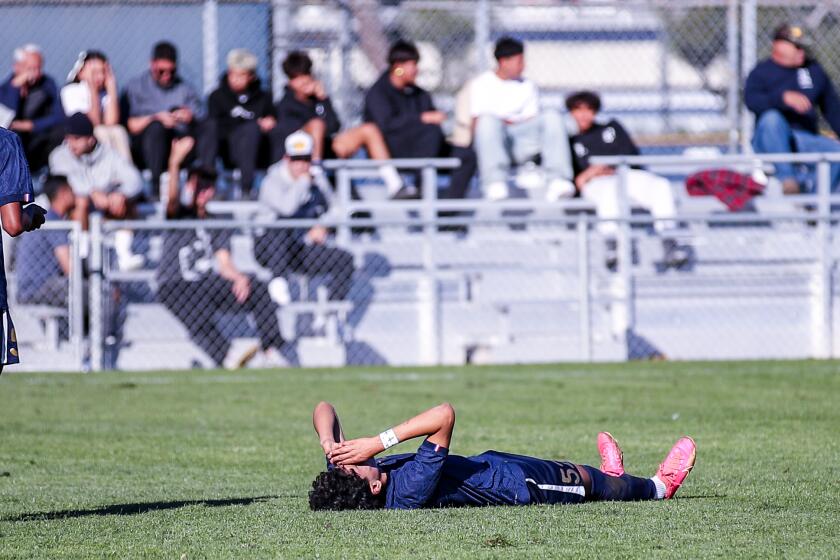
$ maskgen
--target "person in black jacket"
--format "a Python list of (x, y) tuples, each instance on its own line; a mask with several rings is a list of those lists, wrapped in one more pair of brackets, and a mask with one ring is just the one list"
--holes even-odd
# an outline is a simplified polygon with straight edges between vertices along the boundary
[[(575, 177), (575, 185), (583, 198), (590, 200), (595, 204), (598, 217), (605, 221), (599, 222), (599, 229), (604, 235), (613, 236), (618, 228), (614, 220), (620, 217), (619, 198), (619, 179), (613, 167), (597, 164), (590, 164), (589, 157), (594, 156), (638, 155), (639, 151), (632, 139), (619, 122), (612, 120), (604, 124), (595, 120), (601, 105), (600, 97), (593, 92), (583, 91), (570, 95), (565, 102), (572, 117), (578, 125), (579, 133), (570, 138), (572, 148)], [(654, 227), (659, 233), (676, 228), (675, 218), (676, 212), (675, 197), (669, 181), (665, 178), (640, 169), (630, 169), (627, 175), (626, 196), (630, 203), (649, 210), (655, 219)]]
[[(757, 116), (752, 148), (758, 153), (825, 152), (840, 152), (840, 142), (819, 134), (817, 107), (821, 112), (834, 132), (840, 136), (840, 100), (827, 74), (820, 64), (808, 56), (807, 48), (811, 42), (803, 26), (784, 24), (775, 31), (770, 58), (759, 63), (748, 75), (744, 94), (746, 106)], [(776, 163), (776, 175), (782, 183), (785, 193), (794, 194), (802, 190), (792, 164)], [(834, 191), (840, 187), (840, 165), (834, 164), (831, 168), (831, 186)]]
[(472, 149), (449, 145), (445, 140), (441, 125), (448, 117), (445, 113), (436, 109), (429, 93), (415, 84), (418, 73), (419, 52), (414, 44), (400, 40), (389, 49), (388, 60), (389, 68), (374, 84), (366, 94), (364, 106), (364, 120), (375, 124), (381, 131), (392, 156), (396, 158), (414, 158), (455, 157), (461, 159), (461, 166), (453, 172), (450, 187), (444, 198), (464, 198), (476, 169), (476, 156)]
[[(287, 137), (300, 130), (309, 134), (314, 142), (312, 153), (312, 169), (315, 174), (320, 173), (320, 160), (327, 158), (350, 158), (363, 146), (372, 160), (383, 160), (391, 157), (381, 133), (375, 125), (368, 123), (340, 132), (341, 124), (322, 83), (312, 76), (312, 62), (309, 56), (301, 51), (292, 51), (284, 61), (282, 67), (289, 80), (282, 98), (275, 107), (279, 123), (276, 133), (279, 152), (273, 153), (273, 161), (281, 160), (285, 152), (281, 149)], [(394, 166), (386, 165), (381, 168), (380, 173), (390, 194), (398, 192), (402, 186), (402, 180)]]
[(258, 59), (254, 54), (244, 49), (234, 49), (228, 54), (227, 61), (228, 68), (217, 89), (208, 98), (208, 118), (202, 125), (198, 154), (203, 166), (213, 166), (218, 153), (225, 154), (241, 172), (241, 183), (243, 194), (247, 196), (252, 188), (256, 168), (261, 155), (267, 160), (266, 142), (275, 142), (275, 135), (270, 134), (277, 124), (270, 94), (262, 90), (259, 78), (255, 74)]

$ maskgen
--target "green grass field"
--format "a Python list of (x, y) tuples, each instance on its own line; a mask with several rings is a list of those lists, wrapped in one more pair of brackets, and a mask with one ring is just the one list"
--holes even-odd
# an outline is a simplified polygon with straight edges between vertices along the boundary
[[(840, 557), (840, 365), (832, 362), (774, 362), (770, 363), (637, 363), (626, 365), (321, 370), (293, 371), (111, 373), (86, 375), (3, 373), (0, 383), (0, 558), (70, 557), (173, 558), (283, 557), (288, 558), (663, 557)], [(349, 437), (373, 434), (435, 403), (450, 401), (458, 413), (452, 451), (463, 455), (494, 449), (598, 465), (595, 433), (608, 428), (623, 445), (628, 472), (650, 476), (677, 436), (694, 435), (698, 445), (698, 465), (673, 501), (392, 512), (313, 513), (308, 510), (306, 491), (324, 462), (311, 425), (311, 409), (320, 398), (335, 403)], [(403, 443), (394, 452), (413, 451), (412, 443)]]

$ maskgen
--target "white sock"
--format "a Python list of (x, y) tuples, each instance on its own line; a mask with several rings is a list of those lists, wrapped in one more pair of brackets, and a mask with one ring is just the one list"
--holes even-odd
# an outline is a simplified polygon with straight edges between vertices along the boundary
[(657, 476), (653, 476), (650, 480), (652, 480), (656, 488), (656, 499), (660, 500), (664, 498), (666, 490), (666, 486)]
[(379, 168), (379, 173), (382, 178), (387, 190), (388, 195), (392, 196), (397, 193), (403, 185), (402, 179), (395, 167), (391, 165), (384, 165)]
[(122, 229), (115, 231), (114, 238), (114, 248), (118, 258), (130, 257), (132, 254), (133, 233), (131, 230)]

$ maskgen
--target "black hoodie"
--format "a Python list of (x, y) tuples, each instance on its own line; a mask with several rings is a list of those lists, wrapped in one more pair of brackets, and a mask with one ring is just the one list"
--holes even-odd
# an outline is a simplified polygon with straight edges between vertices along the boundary
[(267, 116), (274, 116), (272, 101), (270, 94), (262, 90), (259, 78), (255, 78), (243, 93), (237, 94), (232, 91), (227, 81), (226, 75), (223, 75), (218, 88), (209, 95), (208, 102), (208, 118), (218, 119), (221, 134), (226, 134), (240, 124)]
[(312, 97), (305, 101), (298, 100), (290, 88), (286, 85), (283, 97), (275, 106), (277, 117), (281, 127), (285, 130), (293, 131), (301, 129), (306, 123), (315, 118), (319, 118), (325, 120), (327, 136), (331, 136), (338, 132), (341, 126), (340, 121), (328, 97), (322, 100)]

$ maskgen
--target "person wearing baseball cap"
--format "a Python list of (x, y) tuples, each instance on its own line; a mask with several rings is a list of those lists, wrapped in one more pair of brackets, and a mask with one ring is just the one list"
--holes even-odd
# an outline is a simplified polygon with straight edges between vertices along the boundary
[[(342, 249), (329, 246), (329, 234), (327, 228), (321, 225), (315, 225), (308, 229), (284, 229), (270, 228), (255, 238), (254, 252), (256, 260), (263, 266), (272, 271), (274, 278), (269, 284), (269, 294), (279, 306), (289, 302), (289, 291), (285, 277), (292, 272), (309, 276), (324, 275), (328, 277), (327, 287), (330, 300), (346, 300), (352, 284), (354, 261), (352, 254)], [(269, 168), (259, 192), (259, 201), (265, 205), (265, 214), (278, 219), (316, 219), (328, 213), (332, 190), (324, 175), (311, 173), (314, 139), (305, 131), (298, 131), (285, 138), (285, 154), (282, 160)]]
[(227, 56), (227, 70), (220, 80), (219, 87), (209, 95), (207, 120), (202, 124), (198, 146), (198, 156), (203, 165), (213, 166), (218, 154), (241, 171), (241, 185), (244, 197), (250, 195), (256, 168), (261, 159), (264, 166), (269, 164), (269, 146), (274, 135), (268, 134), (276, 127), (277, 121), (270, 93), (263, 90), (257, 73), (258, 59), (256, 55), (244, 48), (230, 50)]
[[(820, 111), (835, 134), (840, 135), (840, 99), (825, 70), (808, 52), (812, 39), (808, 29), (802, 25), (786, 23), (775, 29), (770, 57), (756, 65), (747, 78), (745, 90), (745, 105), (755, 114), (756, 120), (753, 147), (756, 153), (783, 153), (840, 152), (840, 143), (819, 133), (819, 118)], [(815, 186), (813, 173), (798, 177), (793, 164), (775, 164), (777, 177), (782, 183), (785, 194), (793, 194), (813, 190)], [(840, 165), (832, 164), (831, 169), (831, 190), (836, 191), (840, 185)]]

